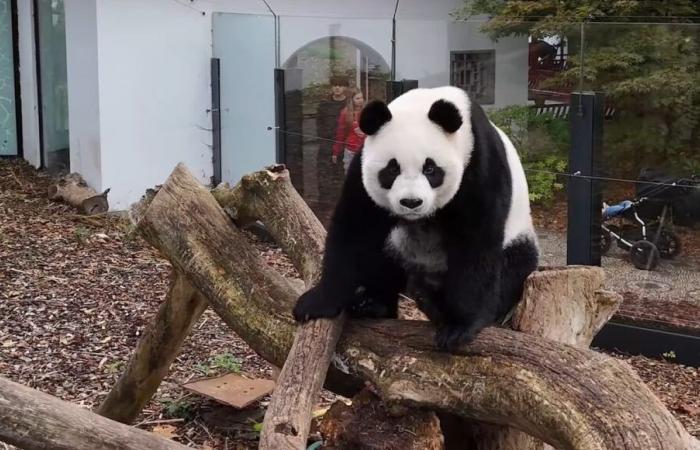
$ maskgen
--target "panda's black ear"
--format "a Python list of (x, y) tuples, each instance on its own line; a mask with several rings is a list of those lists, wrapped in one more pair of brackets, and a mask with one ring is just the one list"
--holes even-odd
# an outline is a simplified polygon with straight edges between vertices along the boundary
[(391, 120), (392, 116), (390, 111), (385, 103), (379, 100), (373, 100), (364, 107), (360, 115), (359, 122), (359, 126), (362, 131), (363, 132), (368, 135), (374, 135), (383, 125)]
[(440, 126), (442, 129), (448, 133), (454, 133), (460, 128), (463, 123), (462, 117), (457, 107), (452, 102), (441, 99), (433, 103), (428, 114), (428, 118), (433, 122)]

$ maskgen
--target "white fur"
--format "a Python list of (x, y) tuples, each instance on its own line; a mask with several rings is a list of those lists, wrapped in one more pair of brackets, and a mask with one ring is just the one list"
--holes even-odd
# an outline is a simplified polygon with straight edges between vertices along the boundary
[(519, 237), (523, 235), (531, 239), (534, 244), (537, 245), (537, 240), (532, 221), (529, 199), (527, 180), (520, 160), (517, 152), (514, 146), (506, 134), (496, 126), (492, 124), (497, 131), (504, 145), (511, 176), (511, 183), (512, 189), (510, 209), (506, 220), (504, 236), (504, 248)]
[[(400, 96), (388, 105), (392, 118), (377, 134), (367, 137), (362, 154), (362, 177), (365, 188), (374, 202), (400, 217), (410, 220), (429, 216), (448, 203), (458, 191), (464, 170), (471, 158), (474, 142), (471, 130), (471, 106), (468, 96), (459, 88), (447, 86), (430, 89), (414, 89)], [(512, 188), (511, 203), (505, 226), (504, 248), (519, 237), (525, 237), (537, 243), (531, 217), (526, 178), (517, 152), (507, 135), (493, 124), (504, 144), (511, 176)], [(411, 240), (406, 228), (396, 227), (386, 242), (389, 248), (429, 271), (431, 267), (440, 267), (442, 255), (431, 255), (434, 245), (420, 246), (405, 242)], [(449, 101), (457, 107), (464, 123), (454, 134), (447, 133), (438, 125), (428, 119), (428, 112), (434, 102), (441, 99)], [(422, 173), (423, 164), (429, 156), (445, 171), (444, 183), (434, 190)], [(389, 190), (383, 189), (378, 182), (378, 174), (394, 157), (400, 165), (401, 172)], [(402, 198), (420, 198), (424, 203), (416, 209), (406, 208), (399, 203)]]
[[(388, 105), (393, 117), (377, 134), (367, 137), (362, 153), (363, 182), (371, 198), (379, 205), (391, 211), (396, 215), (410, 220), (429, 216), (449, 202), (458, 191), (464, 169), (469, 162), (473, 145), (473, 137), (470, 131), (470, 106), (468, 96), (460, 89), (453, 86), (429, 89), (414, 89), (404, 94)], [(438, 125), (428, 119), (428, 112), (433, 103), (441, 98), (450, 101), (459, 109), (463, 119), (463, 126), (454, 133), (447, 133)], [(401, 166), (401, 172), (390, 190), (381, 189), (377, 175), (393, 157)], [(429, 156), (445, 171), (444, 183), (434, 190), (422, 173), (423, 164)], [(420, 198), (423, 202), (419, 208), (409, 209), (399, 203), (402, 198)]]

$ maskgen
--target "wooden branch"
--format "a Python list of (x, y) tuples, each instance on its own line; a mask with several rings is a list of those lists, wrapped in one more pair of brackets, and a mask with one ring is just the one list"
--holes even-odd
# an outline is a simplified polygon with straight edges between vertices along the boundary
[(48, 192), (49, 199), (57, 201), (62, 201), (76, 207), (82, 214), (89, 215), (108, 212), (109, 208), (107, 197), (109, 189), (99, 194), (89, 186), (78, 173), (71, 173), (62, 178), (55, 184), (49, 187)]
[(307, 285), (313, 285), (320, 274), (321, 263), (326, 233), (323, 226), (294, 188), (290, 180), (289, 173), (281, 164), (245, 176), (233, 189), (224, 184), (216, 187), (211, 193), (223, 208), (232, 212), (234, 220), (241, 225), (259, 219), (269, 231), (283, 251), (288, 255)]
[[(212, 192), (218, 203), (231, 212), (238, 223), (246, 223), (256, 219), (262, 221), (280, 246), (290, 258), (301, 274), (308, 288), (316, 281), (320, 273), (324, 242), (326, 233), (322, 225), (292, 185), (288, 171), (282, 166), (273, 166), (266, 170), (247, 175), (233, 190), (222, 184)], [(260, 450), (275, 450), (304, 448), (308, 438), (312, 411), (324, 382), (332, 356), (343, 326), (343, 318), (333, 320), (318, 320), (299, 326), (288, 356), (276, 382), (276, 387), (265, 415), (259, 446)]]
[[(358, 385), (363, 379), (373, 383), (385, 401), (392, 401), (455, 413), (463, 417), (510, 425), (561, 449), (591, 450), (618, 449), (700, 449), (700, 443), (688, 434), (627, 365), (604, 355), (513, 331), (491, 328), (484, 330), (473, 343), (453, 355), (434, 351), (432, 326), (426, 322), (393, 321), (349, 322), (339, 342), (334, 359), (347, 375), (330, 378), (334, 389)], [(227, 324), (264, 358), (280, 366), (292, 344), (295, 325), (289, 313), (300, 292), (261, 262), (245, 238), (230, 222), (214, 198), (182, 166), (178, 166), (152, 200), (141, 205), (136, 221), (147, 240), (160, 249), (203, 295)]]
[[(600, 267), (569, 266), (534, 272), (526, 281), (522, 300), (516, 309), (511, 325), (514, 330), (586, 349), (597, 333), (617, 310), (623, 300), (619, 294), (601, 290), (605, 277), (605, 271)], [(479, 437), (479, 450), (551, 450), (551, 447), (527, 434), (506, 426), (481, 423), (470, 423), (470, 433)]]
[(76, 405), (0, 377), (0, 441), (28, 450), (40, 449), (89, 450), (101, 449), (114, 450), (147, 450), (184, 449), (189, 448), (174, 441), (164, 439), (152, 433), (134, 428), (102, 417)]
[(124, 423), (131, 423), (155, 393), (176, 356), (184, 340), (207, 306), (207, 302), (189, 283), (180, 273), (174, 271), (166, 298), (153, 320), (142, 336), (134, 353), (119, 379), (106, 398), (96, 411), (99, 415)]

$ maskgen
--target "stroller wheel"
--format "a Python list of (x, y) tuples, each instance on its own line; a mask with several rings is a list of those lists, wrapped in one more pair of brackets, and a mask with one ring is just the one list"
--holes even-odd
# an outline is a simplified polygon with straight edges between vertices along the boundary
[(660, 254), (661, 258), (667, 259), (671, 259), (678, 255), (681, 250), (681, 243), (680, 239), (677, 234), (672, 231), (662, 230), (659, 236), (658, 242), (656, 244)]
[(604, 230), (602, 230), (601, 237), (600, 246), (601, 254), (607, 254), (611, 247), (613, 238), (612, 235)]
[(659, 250), (651, 241), (641, 240), (635, 242), (630, 250), (630, 254), (632, 262), (636, 268), (643, 270), (653, 270), (658, 264), (660, 256)]

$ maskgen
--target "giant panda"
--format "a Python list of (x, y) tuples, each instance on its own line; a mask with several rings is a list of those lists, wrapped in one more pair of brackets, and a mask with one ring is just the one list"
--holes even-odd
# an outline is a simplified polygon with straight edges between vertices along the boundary
[(480, 330), (506, 316), (520, 298), (526, 277), (538, 267), (538, 247), (531, 217), (526, 178), (516, 150), (507, 136), (489, 121), (482, 108), (461, 89), (454, 87), (414, 89), (398, 97), (388, 105), (380, 101), (369, 102), (360, 115), (359, 126), (367, 136), (362, 152), (351, 163), (337, 204), (329, 226), (320, 281), (298, 299), (293, 312), (297, 321), (335, 317), (345, 310), (352, 316), (377, 317), (397, 317), (399, 292), (409, 291), (416, 299), (418, 306), (436, 326), (436, 345), (449, 351), (472, 340)]

